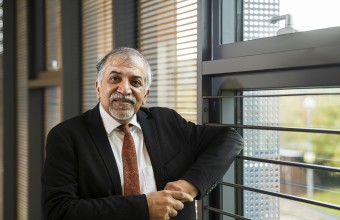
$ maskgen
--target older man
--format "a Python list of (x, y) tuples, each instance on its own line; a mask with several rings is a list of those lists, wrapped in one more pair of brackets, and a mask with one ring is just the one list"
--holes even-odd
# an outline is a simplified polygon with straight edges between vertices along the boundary
[(93, 220), (154, 219), (170, 219), (191, 220), (195, 219), (194, 199), (199, 199), (208, 194), (222, 177), (243, 146), (242, 140), (235, 130), (228, 128), (196, 125), (183, 119), (179, 114), (170, 109), (157, 107), (151, 108), (142, 107), (149, 93), (151, 81), (151, 70), (147, 61), (137, 50), (130, 48), (118, 48), (109, 52), (97, 65), (98, 73), (98, 78), (96, 82), (96, 91), (99, 102), (97, 106), (79, 116), (63, 122), (52, 129), (48, 136), (46, 150), (46, 159), (42, 178), (44, 207), (44, 214), (47, 219)]

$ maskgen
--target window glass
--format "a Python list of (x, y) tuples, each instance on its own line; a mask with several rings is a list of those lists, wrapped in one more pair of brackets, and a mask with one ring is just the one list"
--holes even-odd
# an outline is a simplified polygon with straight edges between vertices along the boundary
[[(244, 156), (301, 163), (340, 168), (340, 137), (338, 133), (340, 129), (340, 88), (328, 88), (326, 89), (300, 89), (280, 90), (250, 91), (244, 92), (243, 105), (243, 124), (249, 126), (264, 126), (260, 128), (244, 129), (243, 134), (245, 142)], [(340, 206), (340, 173), (322, 170), (282, 165), (246, 160), (243, 169), (244, 180), (243, 184), (248, 187), (281, 193), (333, 204)], [(307, 219), (339, 219), (340, 214), (338, 210), (323, 208), (308, 204), (252, 192), (244, 191), (244, 216), (253, 219), (299, 219), (300, 215)], [(276, 130), (272, 128), (282, 128)]]
[[(340, 26), (340, 13), (338, 13), (338, 8), (340, 8), (340, 1), (336, 0), (250, 0), (221, 0), (222, 8), (221, 26), (222, 28), (222, 44), (234, 43), (239, 39), (244, 41), (298, 32), (313, 30)], [(237, 32), (236, 30), (241, 30)]]
[(172, 108), (181, 114), (185, 119), (196, 122), (197, 114), (197, 16), (197, 0), (168, 0), (170, 1), (140, 0), (138, 10), (138, 47), (145, 56), (150, 64), (153, 72), (153, 77), (152, 84), (150, 88), (150, 94), (147, 99), (146, 106), (159, 106)]
[(82, 1), (82, 69), (83, 73), (82, 78), (82, 111), (84, 112), (94, 107), (98, 102), (95, 89), (95, 82), (97, 78), (96, 65), (97, 61), (101, 59), (104, 55), (114, 47), (113, 38), (114, 37), (113, 18), (112, 12), (114, 7), (113, 2), (114, 1), (101, 0), (97, 1)]
[(47, 70), (52, 71), (60, 70), (62, 67), (62, 59), (61, 44), (62, 46), (61, 35), (62, 31), (61, 24), (61, 0), (45, 0), (45, 7), (46, 13), (45, 17), (46, 21), (46, 66)]
[(29, 175), (28, 170), (29, 143), (28, 120), (28, 105), (29, 101), (28, 96), (28, 89), (27, 85), (29, 61), (28, 52), (29, 47), (28, 36), (28, 4), (27, 0), (16, 1), (16, 40), (16, 94), (16, 129), (16, 146), (11, 147), (16, 147), (17, 155), (16, 161), (17, 171), (17, 197), (16, 195), (17, 207), (17, 219), (28, 220), (28, 200), (29, 192), (27, 187), (29, 182), (28, 175)]
[[(45, 0), (45, 7), (46, 13), (45, 17), (46, 21), (46, 62), (45, 64), (47, 71), (60, 71), (62, 68), (62, 41), (61, 36), (62, 32), (61, 19), (61, 0)], [(57, 86), (51, 87), (46, 87), (44, 91), (44, 116), (45, 140), (46, 140), (49, 130), (61, 121), (62, 117), (62, 112), (61, 87)]]

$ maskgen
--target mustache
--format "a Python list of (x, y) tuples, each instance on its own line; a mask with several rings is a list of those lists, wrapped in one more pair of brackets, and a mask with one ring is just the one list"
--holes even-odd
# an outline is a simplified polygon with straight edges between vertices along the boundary
[(136, 104), (137, 101), (135, 96), (133, 95), (124, 95), (120, 93), (113, 93), (110, 97), (110, 103), (111, 103), (116, 100), (119, 100), (131, 102), (132, 104)]

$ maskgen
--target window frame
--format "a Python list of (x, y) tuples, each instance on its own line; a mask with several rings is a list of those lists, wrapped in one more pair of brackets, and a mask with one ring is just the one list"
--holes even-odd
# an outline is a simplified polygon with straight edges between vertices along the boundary
[[(240, 72), (257, 70), (265, 70), (283, 68), (312, 67), (319, 65), (332, 65), (340, 63), (340, 27), (336, 27), (282, 35), (278, 36), (256, 39), (248, 41), (240, 41), (242, 33), (242, 25), (237, 25), (242, 22), (241, 13), (242, 4), (241, 0), (236, 0), (234, 17), (235, 15), (236, 27), (235, 36), (238, 42), (229, 44), (222, 44), (222, 28), (221, 14), (222, 0), (213, 0), (209, 2), (212, 4), (212, 39), (211, 43), (212, 53), (211, 59), (205, 62), (206, 66), (219, 64), (218, 60), (223, 60), (223, 63), (228, 67), (227, 70), (220, 70), (213, 73), (225, 73)], [(210, 73), (206, 67), (204, 71), (205, 75)], [(266, 60), (265, 63), (260, 61)], [(285, 60), (284, 64), (281, 60)]]
[[(198, 9), (200, 14), (198, 28), (198, 123), (223, 123), (220, 106), (215, 107), (216, 112), (209, 112), (210, 106), (205, 97), (222, 95), (222, 90), (236, 91), (234, 95), (243, 95), (238, 91), (254, 89), (296, 88), (331, 87), (340, 85), (340, 79), (339, 75), (340, 69), (340, 27), (329, 28), (264, 38), (241, 42), (239, 40), (241, 35), (240, 26), (234, 32), (235, 39), (239, 42), (228, 44), (221, 44), (221, 0), (200, 0)], [(206, 207), (223, 207), (223, 201), (222, 186), (217, 186), (215, 190), (205, 198), (199, 208), (199, 219), (222, 219), (221, 215), (209, 211)], [(227, 181), (242, 184), (243, 177), (242, 172), (243, 163), (239, 158), (231, 169), (235, 169), (234, 175)], [(242, 100), (237, 99), (233, 102), (234, 114), (234, 124), (240, 124), (242, 119)], [(235, 212), (243, 214), (243, 199), (241, 190), (235, 190)], [(240, 22), (240, 0), (235, 0), (235, 21)]]

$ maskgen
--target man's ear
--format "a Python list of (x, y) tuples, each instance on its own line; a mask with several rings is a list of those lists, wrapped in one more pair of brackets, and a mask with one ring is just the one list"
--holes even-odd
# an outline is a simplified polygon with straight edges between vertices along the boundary
[(145, 94), (144, 97), (143, 103), (141, 104), (145, 105), (147, 97), (150, 93), (150, 90), (148, 89)]
[(100, 101), (100, 86), (98, 80), (96, 80), (95, 85), (96, 86), (96, 90), (97, 100)]

